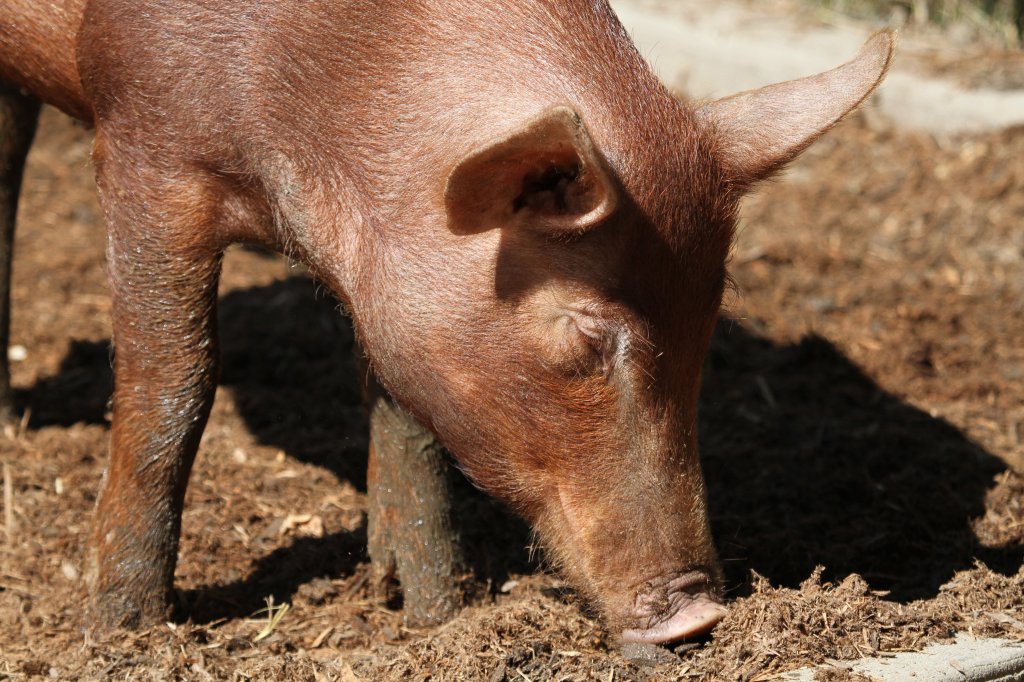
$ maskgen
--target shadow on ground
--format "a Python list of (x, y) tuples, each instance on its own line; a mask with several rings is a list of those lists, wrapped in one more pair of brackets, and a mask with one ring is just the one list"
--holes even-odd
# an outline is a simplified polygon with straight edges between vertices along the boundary
[(276, 446), (300, 461), (317, 464), (331, 471), (340, 480), (347, 480), (363, 492), (366, 487), (367, 418), (362, 403), (362, 383), (357, 375), (354, 351), (355, 338), (349, 320), (339, 312), (337, 302), (305, 276), (296, 276), (264, 287), (232, 291), (222, 297), (220, 305), (220, 331), (223, 353), (221, 383), (231, 388), (236, 406), (250, 431), (264, 444)]
[[(268, 597), (272, 597), (275, 604), (290, 602), (293, 595), (301, 589), (311, 593), (311, 601), (315, 603), (337, 593), (337, 588), (325, 578), (340, 578), (354, 575), (367, 560), (365, 526), (354, 532), (332, 533), (320, 538), (295, 538), (289, 545), (276, 549), (253, 563), (252, 570), (242, 579), (178, 592), (178, 620), (204, 624), (224, 619), (245, 618), (266, 608)], [(362, 586), (357, 580), (354, 591)]]
[(94, 341), (72, 340), (57, 373), (53, 376), (41, 378), (30, 389), (19, 389), (15, 391), (15, 401), (29, 415), (28, 426), (33, 429), (48, 426), (68, 427), (76, 423), (103, 424), (107, 422), (108, 406), (113, 387), (112, 360), (109, 341)]
[(712, 521), (731, 585), (744, 583), (751, 568), (776, 583), (796, 587), (818, 564), (826, 566), (825, 578), (860, 573), (875, 589), (891, 591), (891, 598), (901, 600), (931, 597), (958, 570), (972, 567), (975, 556), (999, 572), (1015, 573), (1024, 555), (1021, 546), (998, 549), (981, 547), (970, 527), (971, 520), (983, 515), (985, 495), (1004, 464), (943, 420), (932, 416), (883, 391), (825, 339), (811, 336), (794, 345), (779, 346), (750, 333), (737, 322), (725, 318), (719, 326), (705, 368), (701, 431), (705, 474), (708, 482)]
[[(880, 389), (828, 341), (813, 336), (793, 345), (775, 345), (725, 318), (719, 326), (705, 368), (701, 426), (702, 448), (713, 524), (732, 591), (743, 591), (751, 568), (778, 584), (797, 586), (819, 564), (826, 566), (826, 578), (858, 573), (899, 601), (932, 596), (957, 570), (971, 567), (976, 556), (1001, 572), (1016, 572), (1024, 555), (1021, 546), (997, 549), (980, 546), (969, 522), (984, 513), (984, 496), (1003, 464), (944, 421), (931, 416)], [(222, 383), (230, 387), (247, 426), (261, 442), (279, 447), (293, 457), (323, 467), (365, 491), (366, 422), (353, 352), (354, 334), (334, 302), (305, 277), (295, 277), (269, 286), (230, 292), (221, 299)], [(192, 617), (201, 621), (250, 614), (263, 603), (252, 604), (251, 595), (272, 593), (279, 602), (318, 577), (349, 575), (365, 560), (365, 531), (298, 541), (259, 560), (247, 578), (183, 595)], [(20, 398), (32, 411), (31, 426), (103, 421), (111, 380), (107, 344), (75, 342), (58, 375), (41, 380)], [(461, 480), (458, 517), (469, 560), (481, 580), (496, 590), (509, 574), (537, 570), (527, 556), (528, 528), (503, 508)]]

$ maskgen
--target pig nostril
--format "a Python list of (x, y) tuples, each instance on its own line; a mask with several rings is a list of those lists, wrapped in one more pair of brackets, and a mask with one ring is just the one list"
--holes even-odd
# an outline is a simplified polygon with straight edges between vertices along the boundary
[(623, 642), (662, 644), (673, 642), (707, 633), (724, 617), (726, 610), (719, 600), (715, 582), (710, 571), (692, 570), (644, 582), (637, 586), (630, 620), (635, 625), (624, 631), (621, 636)]
[(662, 620), (644, 627), (628, 629), (621, 634), (620, 639), (625, 643), (667, 644), (705, 634), (715, 627), (726, 615), (727, 611), (723, 605), (705, 595), (695, 595), (683, 601), (674, 613)]

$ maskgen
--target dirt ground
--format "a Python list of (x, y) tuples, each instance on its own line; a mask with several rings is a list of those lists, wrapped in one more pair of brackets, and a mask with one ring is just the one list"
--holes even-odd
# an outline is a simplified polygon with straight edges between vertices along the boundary
[[(708, 639), (675, 648), (620, 652), (554, 574), (529, 557), (530, 531), (509, 513), (465, 485), (458, 504), (478, 591), (471, 607), (446, 627), (406, 629), (398, 605), (376, 602), (367, 586), (364, 420), (351, 350), (353, 335), (332, 301), (278, 257), (238, 248), (227, 258), (221, 310), (225, 371), (188, 491), (178, 572), (179, 618), (147, 632), (103, 637), (87, 630), (83, 557), (107, 446), (110, 379), (103, 231), (88, 162), (90, 133), (47, 110), (28, 173), (14, 271), (14, 379), (26, 416), (22, 428), (0, 440), (0, 458), (14, 494), (11, 535), (0, 530), (0, 678), (184, 680), (763, 680), (805, 664), (915, 648), (963, 630), (1024, 640), (1024, 477), (1024, 404), (1024, 129), (953, 140), (875, 129), (860, 115), (811, 149), (788, 173), (747, 202), (732, 266), (736, 286), (706, 365), (700, 434), (714, 529), (726, 567), (731, 613)], [(282, 603), (290, 605), (267, 637), (253, 641)]]

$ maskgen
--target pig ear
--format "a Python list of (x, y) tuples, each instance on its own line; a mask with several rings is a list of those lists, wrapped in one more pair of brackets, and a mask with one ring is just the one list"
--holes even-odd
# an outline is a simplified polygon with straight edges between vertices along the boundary
[(873, 35), (850, 62), (825, 73), (742, 93), (707, 104), (698, 111), (699, 115), (712, 122), (719, 133), (722, 151), (720, 158), (731, 184), (743, 189), (769, 176), (793, 159), (819, 137), (861, 104), (882, 81), (891, 63), (896, 43), (896, 34), (888, 30)]
[(609, 174), (578, 114), (567, 107), (556, 107), (504, 137), (483, 145), (470, 153), (459, 162), (449, 175), (444, 196), (450, 227), (456, 234), (473, 234), (497, 227), (521, 226), (554, 234), (582, 233), (598, 224), (615, 210), (617, 195)]

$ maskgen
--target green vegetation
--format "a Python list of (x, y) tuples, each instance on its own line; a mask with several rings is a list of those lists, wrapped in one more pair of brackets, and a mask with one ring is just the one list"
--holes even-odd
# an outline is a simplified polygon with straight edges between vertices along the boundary
[(868, 16), (881, 18), (900, 17), (916, 24), (931, 23), (946, 26), (958, 23), (967, 23), (987, 33), (998, 33), (1015, 42), (1021, 43), (1024, 38), (1024, 0), (810, 0), (815, 4), (855, 16)]

